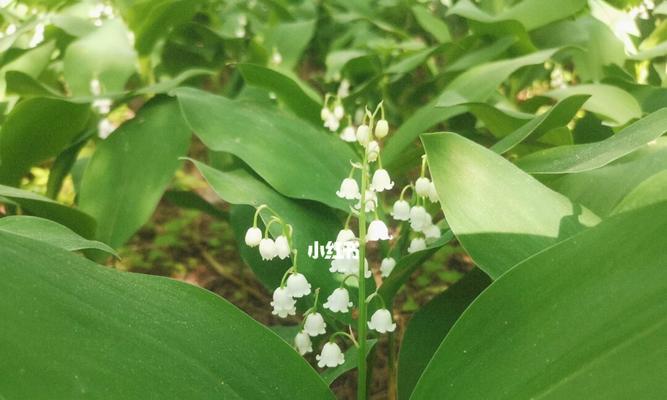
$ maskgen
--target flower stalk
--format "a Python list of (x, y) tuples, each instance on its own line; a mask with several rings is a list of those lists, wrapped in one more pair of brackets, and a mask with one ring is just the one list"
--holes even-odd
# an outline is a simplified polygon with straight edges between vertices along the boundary
[[(359, 309), (358, 322), (358, 372), (357, 395), (357, 400), (366, 400), (367, 390), (367, 358), (366, 360), (367, 316), (366, 289), (365, 279), (360, 278), (358, 288), (358, 305)], [(368, 188), (368, 161), (367, 152), (364, 152), (361, 179), (361, 191), (359, 221), (359, 277), (363, 277), (365, 273), (366, 245), (366, 192)]]

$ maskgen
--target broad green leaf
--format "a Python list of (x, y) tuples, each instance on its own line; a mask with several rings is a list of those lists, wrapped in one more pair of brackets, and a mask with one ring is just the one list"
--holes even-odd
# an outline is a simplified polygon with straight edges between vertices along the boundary
[(411, 316), (410, 320), (402, 339), (399, 355), (398, 374), (398, 399), (408, 399), (421, 375), (442, 341), (461, 315), (470, 304), (491, 282), (490, 278), (478, 269), (473, 269), (453, 285), (427, 303)]
[(96, 221), (89, 215), (79, 210), (54, 201), (48, 198), (32, 192), (8, 186), (0, 185), (0, 202), (6, 203), (7, 200), (18, 205), (22, 209), (35, 216), (51, 220), (59, 223), (69, 228), (78, 234), (86, 238), (90, 238), (94, 236)]
[(321, 103), (303, 90), (298, 83), (282, 73), (263, 66), (251, 64), (238, 64), (237, 66), (246, 82), (252, 85), (263, 88), (272, 92), (290, 109), (298, 116), (318, 126), (322, 124), (320, 117)]
[(441, 19), (437, 17), (425, 7), (416, 5), (411, 8), (412, 12), (420, 26), (434, 37), (441, 43), (451, 42), (451, 36), (448, 28), (445, 22)]
[(507, 152), (530, 136), (539, 137), (551, 130), (568, 124), (570, 120), (574, 117), (579, 109), (590, 96), (584, 95), (575, 95), (566, 98), (560, 101), (546, 112), (536, 117), (532, 120), (502, 139), (491, 147), (492, 150), (500, 154)]
[(14, 94), (26, 97), (56, 97), (54, 98), (64, 97), (62, 93), (60, 93), (55, 89), (48, 86), (37, 80), (31, 76), (21, 71), (7, 71), (5, 75), (6, 87), (6, 92), (9, 94)]
[(421, 135), (429, 162), (429, 166), (448, 224), (462, 245), (481, 269), (494, 279), (501, 275), (518, 262), (600, 221), (594, 214), (548, 188), (499, 155), (473, 142), (453, 133), (439, 133)]
[(590, 99), (583, 105), (584, 109), (600, 115), (607, 119), (611, 125), (618, 126), (626, 124), (633, 119), (639, 118), (643, 115), (639, 104), (631, 94), (617, 87), (603, 84), (583, 84), (555, 90), (545, 93), (544, 95), (558, 100), (562, 100), (573, 95), (589, 95)]
[(275, 51), (279, 53), (281, 58), (280, 67), (287, 69), (293, 69), (299, 61), (314, 33), (316, 24), (316, 19), (310, 19), (298, 21), (280, 23), (270, 27), (264, 32), (265, 36), (265, 45), (268, 51), (272, 52)]
[(209, 149), (232, 153), (244, 161), (273, 187), (284, 195), (296, 198), (314, 200), (348, 211), (348, 203), (336, 197), (335, 193), (343, 179), (347, 177), (351, 168), (349, 160), (356, 160), (357, 156), (347, 145), (338, 138), (315, 128), (304, 121), (273, 109), (246, 102), (235, 101), (198, 90), (187, 88), (176, 89), (183, 115), (191, 128)]
[(149, 219), (172, 177), (180, 164), (179, 158), (186, 154), (190, 141), (190, 133), (180, 114), (178, 103), (172, 99), (157, 98), (140, 109), (136, 117), (122, 125), (106, 140), (100, 143), (87, 166), (83, 178), (79, 195), (79, 204), (81, 209), (94, 216), (98, 223), (96, 238), (115, 248), (122, 244)]
[(120, 19), (111, 19), (88, 35), (76, 40), (67, 47), (64, 59), (64, 78), (72, 94), (76, 96), (84, 96), (92, 94), (99, 94), (91, 91), (91, 81), (97, 79), (100, 84), (101, 93), (112, 93), (122, 91), (129, 77), (136, 72), (137, 56), (128, 38), (128, 32)]
[(667, 236), (667, 202), (619, 215), (562, 242), (522, 262), (497, 280), (476, 299), (456, 323), (442, 343), (420, 379), (411, 400), (440, 398), (455, 399), (626, 399), (631, 398), (660, 399), (667, 390), (667, 385), (661, 377), (667, 365), (667, 300), (667, 271), (665, 267), (664, 242), (655, 239)]
[(601, 167), (635, 150), (641, 146), (659, 137), (667, 131), (667, 107), (648, 115), (625, 128), (611, 137), (599, 142), (568, 146), (561, 146), (536, 152), (518, 160), (517, 165), (527, 172), (534, 174), (574, 173), (586, 171)]
[(491, 15), (480, 9), (470, 0), (459, 0), (448, 12), (448, 14), (455, 14), (467, 19), (483, 23), (496, 23), (506, 21), (518, 21), (527, 30), (531, 30), (565, 18), (576, 13), (587, 5), (586, 0), (563, 0), (559, 1), (525, 0), (518, 2), (514, 5), (501, 11), (497, 14)]
[[(298, 270), (307, 277), (313, 288), (321, 287), (320, 299), (325, 299), (340, 283), (343, 277), (329, 272), (330, 261), (320, 257), (315, 259), (308, 256), (308, 247), (318, 243), (323, 246), (329, 241), (335, 241), (338, 232), (343, 225), (331, 210), (319, 204), (286, 198), (244, 170), (219, 171), (200, 162), (192, 160), (211, 187), (221, 198), (230, 203), (250, 205), (256, 207), (265, 204), (269, 206), (287, 223), (293, 226), (294, 247), (298, 252)], [(268, 288), (272, 289), (278, 286), (285, 270), (291, 266), (288, 262), (282, 263), (283, 269), (276, 271), (276, 263), (262, 261), (251, 264), (257, 275)], [(245, 230), (252, 226), (253, 219), (249, 217), (243, 230), (236, 235), (240, 238), (245, 234)], [(265, 224), (270, 219), (271, 213), (265, 210), (260, 214)], [(273, 237), (282, 233), (277, 224), (273, 224)], [(257, 249), (250, 249), (253, 253), (258, 254)], [(372, 285), (371, 280), (367, 280), (368, 285)], [(351, 279), (348, 284), (355, 284)], [(241, 242), (240, 246), (247, 246)]]
[(618, 204), (612, 212), (614, 214), (625, 212), (658, 203), (667, 201), (667, 170), (663, 170), (640, 183)]
[[(16, 186), (20, 183), (21, 177), (28, 171), (31, 166), (55, 156), (69, 146), (83, 131), (89, 119), (90, 113), (88, 104), (74, 104), (61, 100), (45, 98), (31, 98), (18, 103), (12, 110), (4, 123), (0, 132), (0, 183)], [(41, 117), (35, 119), (36, 114)]]
[(449, 84), (441, 95), (438, 100), (438, 106), (447, 107), (470, 102), (485, 102), (504, 80), (505, 81), (513, 72), (523, 67), (531, 65), (542, 64), (553, 56), (559, 49), (547, 49), (516, 58), (496, 61), (476, 66), (469, 69), (459, 75)]
[(0, 70), (0, 94), (4, 95), (7, 83), (5, 79), (8, 71), (20, 71), (29, 76), (35, 78), (41, 74), (48, 64), (55, 49), (56, 45), (54, 41), (49, 41), (33, 49), (28, 50), (8, 63), (4, 64)]
[(491, 44), (477, 50), (472, 50), (463, 54), (460, 58), (449, 64), (445, 68), (446, 71), (463, 71), (479, 64), (485, 63), (497, 58), (512, 46), (516, 42), (516, 38), (513, 36), (506, 36), (495, 41)]
[(548, 183), (550, 187), (585, 206), (601, 217), (611, 214), (615, 207), (640, 184), (656, 174), (667, 169), (667, 137), (661, 137), (626, 156), (622, 157), (606, 166), (585, 172), (560, 176)]
[(4, 231), (17, 235), (44, 242), (54, 246), (62, 248), (69, 251), (75, 251), (92, 249), (102, 251), (112, 255), (117, 256), (114, 250), (105, 244), (100, 242), (86, 239), (80, 236), (68, 228), (62, 225), (47, 219), (29, 216), (9, 216), (0, 219), (0, 231)]
[[(322, 371), (320, 375), (325, 382), (330, 385), (338, 378), (347, 372), (357, 368), (358, 360), (358, 349), (352, 345), (348, 350), (345, 351), (345, 361), (343, 364), (333, 368), (328, 368)], [(376, 339), (370, 339), (366, 341), (366, 355), (368, 355), (376, 344), (378, 340)]]
[(333, 395), (315, 371), (292, 349), (276, 335), (218, 296), (189, 284), (161, 277), (119, 272), (46, 244), (0, 231), (0, 271), (3, 277), (0, 288), (5, 299), (0, 306), (0, 314), (6, 324), (0, 332), (0, 352), (7, 357), (0, 367), (0, 391), (6, 398), (130, 399), (164, 398), (237, 399), (334, 399)]

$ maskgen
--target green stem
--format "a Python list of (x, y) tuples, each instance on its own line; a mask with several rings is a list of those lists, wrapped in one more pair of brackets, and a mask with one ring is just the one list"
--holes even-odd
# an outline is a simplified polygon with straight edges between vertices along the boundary
[(366, 288), (365, 280), (366, 236), (366, 191), (368, 184), (368, 178), (367, 174), (368, 164), (367, 153), (364, 151), (361, 182), (361, 192), (359, 220), (359, 241), (360, 245), (359, 254), (359, 272), (358, 305), (359, 309), (358, 322), (358, 340), (359, 344), (358, 353), (358, 369), (357, 400), (366, 400), (367, 396), (367, 361), (366, 357), (367, 319)]

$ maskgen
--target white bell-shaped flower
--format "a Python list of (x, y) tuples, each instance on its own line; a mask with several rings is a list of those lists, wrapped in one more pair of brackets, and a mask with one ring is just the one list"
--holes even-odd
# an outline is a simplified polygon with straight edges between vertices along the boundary
[(360, 197), (360, 193), (358, 184), (356, 180), (352, 178), (345, 178), (342, 182), (340, 188), (336, 193), (338, 197), (343, 198), (348, 200), (357, 199)]
[(259, 246), (259, 250), (262, 260), (270, 260), (276, 257), (278, 254), (276, 245), (273, 239), (269, 238), (265, 238), (260, 241)]
[(245, 238), (245, 244), (251, 247), (255, 247), (259, 245), (262, 239), (262, 230), (257, 227), (251, 227), (246, 231)]
[(335, 106), (333, 110), (333, 115), (339, 120), (341, 120), (344, 116), (345, 115), (344, 108), (339, 104)]
[(278, 287), (273, 294), (273, 301), (270, 303), (273, 308), (272, 314), (277, 315), (281, 318), (285, 318), (289, 315), (295, 315), (296, 310), (295, 306), (296, 302), (290, 295), (287, 288), (283, 287)]
[[(367, 190), (365, 196), (365, 210), (366, 212), (370, 212), (374, 211), (377, 205), (378, 198), (377, 197), (377, 193), (371, 190)], [(359, 197), (359, 201), (354, 205), (355, 209), (360, 210), (361, 206), (361, 200)]]
[(394, 219), (402, 221), (406, 221), (410, 219), (410, 206), (408, 202), (404, 200), (399, 200), (394, 203), (391, 214)]
[(304, 332), (298, 332), (294, 339), (294, 345), (299, 354), (303, 356), (308, 353), (312, 352), (312, 343), (310, 338), (308, 334)]
[(331, 132), (333, 132), (337, 131), (340, 126), (340, 121), (336, 118), (334, 114), (330, 114), (328, 118), (324, 121), (324, 127), (328, 128)]
[(309, 335), (313, 337), (326, 333), (326, 324), (323, 317), (320, 313), (315, 312), (307, 315), (304, 322), (304, 326), (303, 331)]
[(384, 277), (388, 277), (391, 273), (396, 265), (396, 261), (395, 259), (391, 257), (386, 257), (388, 258), (384, 258), (381, 262), (380, 268), (381, 276)]
[(379, 139), (386, 137), (389, 131), (388, 123), (385, 119), (381, 119), (376, 123), (374, 132), (375, 136)]
[(409, 254), (410, 253), (414, 253), (418, 251), (425, 250), (426, 248), (426, 243), (424, 239), (425, 238), (416, 238), (412, 239), (407, 250)]
[(346, 258), (340, 258), (338, 259), (333, 259), (331, 262), (331, 266), (329, 271), (333, 273), (339, 273), (347, 275), (347, 274), (354, 273), (358, 265), (358, 259)]
[(352, 241), (356, 239), (356, 237), (353, 231), (349, 229), (344, 229), (339, 231), (338, 236), (337, 234), (336, 242), (340, 243), (344, 243), (350, 241)]
[(365, 147), (370, 141), (371, 139), (371, 132), (369, 126), (365, 124), (362, 124), (357, 128), (356, 133), (356, 138), (359, 143)]
[(368, 231), (366, 239), (369, 241), (387, 240), (391, 239), (388, 228), (384, 222), (378, 219), (376, 219), (369, 224)]
[(349, 309), (353, 304), (349, 299), (349, 294), (346, 288), (336, 288), (332, 293), (327, 299), (327, 301), (322, 306), (334, 312), (339, 312), (348, 313)]
[(432, 218), (430, 214), (426, 211), (424, 207), (420, 206), (415, 206), (410, 209), (410, 225), (413, 230), (417, 232), (422, 232), (426, 228), (432, 224)]
[(430, 182), (428, 193), (428, 197), (431, 202), (439, 202), (439, 197), (435, 186), (433, 182)]
[[(329, 271), (333, 273), (340, 273), (345, 275), (349, 275), (358, 276), (359, 262), (359, 258), (343, 258), (332, 260), (331, 265)], [(364, 277), (369, 278), (372, 276), (367, 259), (365, 259)]]
[(419, 196), (424, 197), (428, 196), (430, 189), (430, 187), (431, 183), (429, 179), (425, 177), (421, 177), (416, 180), (415, 185), (415, 191)]
[(330, 118), (330, 117), (332, 114), (331, 110), (329, 108), (325, 107), (321, 109), (321, 111), (320, 116), (323, 121), (325, 121)]
[(275, 243), (277, 254), (277, 255), (280, 259), (284, 259), (290, 256), (290, 249), (289, 244), (287, 239), (284, 235), (280, 235), (275, 239)]
[(369, 328), (375, 330), (380, 333), (393, 332), (397, 324), (393, 323), (391, 313), (386, 309), (379, 309), (372, 314), (370, 322), (367, 323)]
[(385, 169), (377, 169), (374, 173), (372, 178), (371, 185), (371, 189), (377, 192), (381, 192), (386, 190), (390, 190), (394, 187), (394, 183), (391, 179), (388, 173)]
[(433, 224), (432, 224), (423, 230), (424, 236), (425, 234), (426, 239), (437, 239), (441, 237), (441, 233), (440, 229), (437, 225)]
[(317, 355), (316, 359), (318, 362), (318, 367), (322, 368), (326, 367), (333, 368), (343, 364), (345, 361), (344, 355), (339, 346), (335, 343), (331, 342), (327, 342), (322, 349), (321, 354)]
[(380, 149), (379, 143), (377, 141), (373, 140), (374, 141), (370, 141), (366, 147), (366, 149), (368, 160), (370, 163), (377, 161), (378, 157), (379, 157)]
[(356, 142), (357, 140), (356, 134), (355, 130), (353, 126), (346, 126), (342, 131), (339, 136), (343, 141), (348, 142)]
[(287, 279), (286, 283), (286, 287), (290, 296), (294, 298), (300, 298), (307, 295), (311, 293), (311, 285), (303, 274), (297, 273), (292, 273)]

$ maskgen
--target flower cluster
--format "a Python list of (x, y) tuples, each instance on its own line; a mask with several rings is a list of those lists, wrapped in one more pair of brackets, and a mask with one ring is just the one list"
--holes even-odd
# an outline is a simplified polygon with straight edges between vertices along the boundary
[[(395, 231), (390, 228), (383, 218), (389, 215), (403, 226), (400, 230), (402, 234), (413, 235), (406, 252), (411, 253), (426, 249), (428, 243), (440, 237), (440, 229), (433, 221), (433, 217), (427, 210), (429, 203), (439, 202), (434, 183), (426, 176), (426, 158), (423, 159), (420, 177), (402, 189), (390, 212), (384, 212), (381, 197), (394, 189), (395, 184), (388, 171), (382, 167), (381, 142), (389, 133), (389, 125), (384, 116), (384, 109), (381, 102), (373, 113), (366, 109), (362, 116), (355, 118), (357, 126), (352, 125), (352, 119), (348, 117), (348, 124), (339, 134), (341, 139), (354, 145), (363, 162), (351, 161), (351, 170), (340, 184), (338, 190), (332, 190), (339, 198), (350, 201), (350, 212), (343, 227), (338, 233), (334, 247), (358, 249), (352, 257), (338, 257), (331, 260), (329, 272), (334, 273), (341, 284), (326, 295), (326, 300), (319, 305), (320, 288), (314, 289), (314, 303), (304, 314), (298, 332), (294, 338), (294, 347), (302, 356), (313, 351), (313, 338), (327, 334), (327, 323), (321, 311), (330, 316), (342, 313), (350, 313), (355, 309), (359, 319), (356, 339), (352, 327), (349, 332), (337, 331), (330, 335), (316, 358), (319, 367), (335, 367), (345, 362), (345, 357), (340, 347), (334, 339), (339, 336), (347, 337), (361, 352), (366, 340), (366, 328), (381, 334), (395, 331), (396, 327), (391, 314), (377, 290), (369, 295), (365, 296), (366, 280), (373, 277), (366, 254), (366, 246), (369, 242), (393, 241)], [(307, 278), (297, 271), (297, 250), (293, 248), (292, 228), (267, 206), (260, 206), (255, 214), (253, 226), (246, 232), (245, 241), (248, 246), (259, 248), (259, 253), (264, 260), (293, 258), (293, 265), (286, 272), (279, 287), (273, 292), (273, 314), (283, 318), (296, 314), (296, 301), (313, 292)], [(339, 129), (341, 120), (345, 119), (345, 111), (339, 96), (327, 95), (321, 115), (325, 127), (336, 133)], [(396, 259), (387, 254), (380, 262), (378, 279), (389, 277), (397, 264)], [(270, 211), (264, 231), (257, 227), (257, 217), (262, 210)], [(358, 289), (359, 297), (355, 303), (347, 286), (352, 282)], [(372, 299), (378, 300), (379, 305), (368, 319), (366, 314)], [(275, 239), (269, 235), (271, 224), (279, 224), (282, 229), (274, 229)], [(353, 220), (357, 221), (358, 233), (353, 230)], [(405, 197), (409, 188), (412, 193), (410, 198)]]

